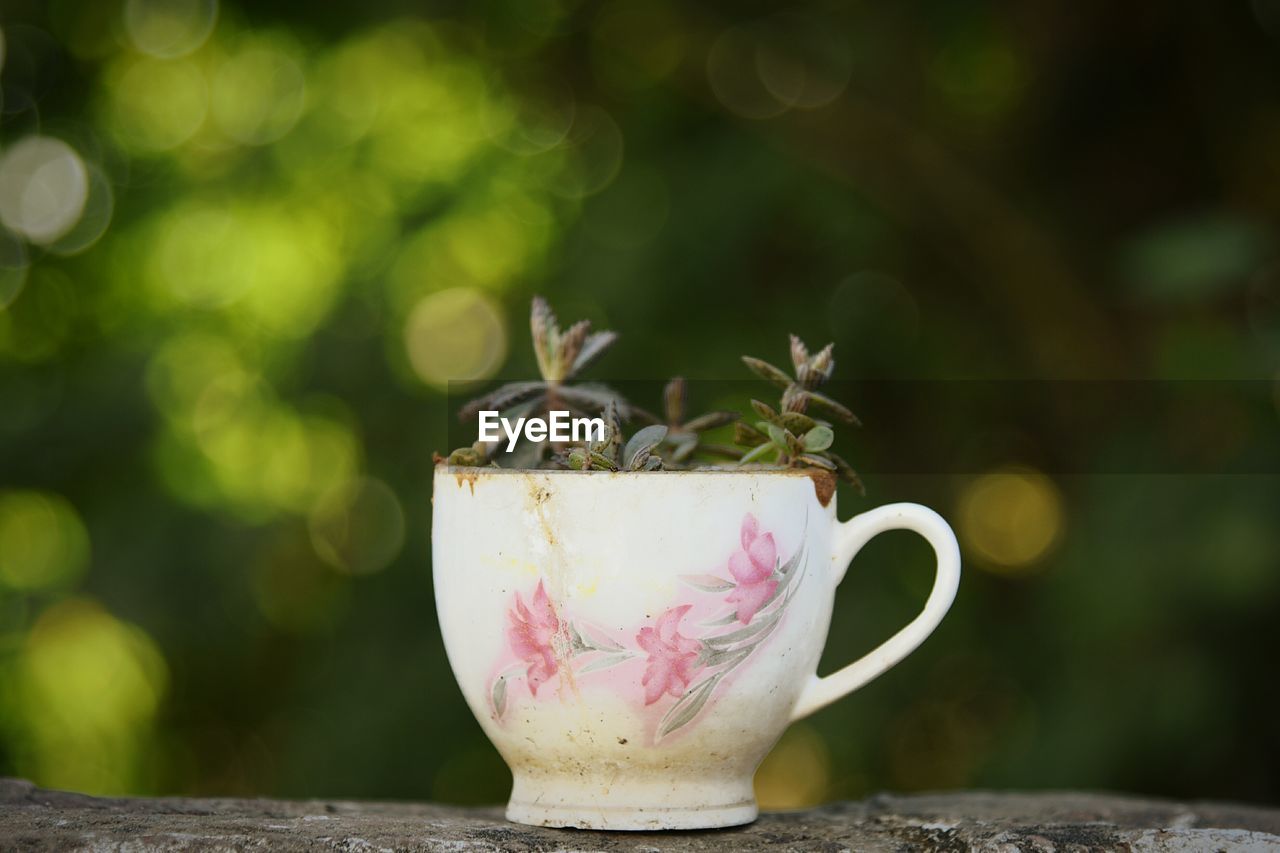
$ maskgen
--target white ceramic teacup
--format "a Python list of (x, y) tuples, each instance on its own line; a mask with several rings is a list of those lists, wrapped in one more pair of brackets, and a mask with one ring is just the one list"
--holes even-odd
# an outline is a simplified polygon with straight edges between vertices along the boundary
[[(934, 511), (915, 504), (892, 504), (837, 522), (830, 478), (783, 470), (636, 472), (525, 471), (439, 467), (434, 480), (433, 565), (436, 602), (448, 658), (468, 704), (514, 774), (507, 816), (520, 823), (605, 829), (706, 828), (746, 823), (757, 815), (752, 784), (754, 771), (788, 724), (855, 690), (908, 655), (936, 628), (954, 598), (959, 578), (959, 550), (952, 530)], [(815, 675), (832, 612), (835, 589), (855, 553), (876, 533), (901, 528), (916, 531), (937, 553), (936, 583), (920, 615), (873, 652), (825, 678)]]

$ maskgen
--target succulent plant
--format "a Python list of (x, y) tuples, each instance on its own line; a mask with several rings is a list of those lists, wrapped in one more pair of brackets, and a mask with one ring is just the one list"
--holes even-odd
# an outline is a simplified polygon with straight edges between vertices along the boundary
[(754, 398), (750, 404), (760, 418), (754, 426), (742, 421), (735, 424), (735, 442), (749, 449), (742, 457), (740, 462), (745, 463), (772, 457), (772, 463), (788, 467), (818, 467), (833, 471), (863, 492), (863, 485), (856, 471), (841, 457), (830, 450), (834, 437), (830, 422), (812, 417), (806, 412), (812, 403), (845, 423), (861, 425), (855, 415), (843, 405), (816, 390), (829, 379), (834, 369), (833, 347), (830, 343), (812, 356), (801, 339), (791, 334), (790, 352), (795, 373), (794, 377), (777, 367), (760, 359), (743, 355), (743, 362), (757, 375), (781, 389), (782, 393), (778, 409)]
[[(714, 411), (686, 420), (686, 382), (679, 376), (663, 388), (663, 419), (633, 407), (605, 385), (567, 384), (617, 340), (613, 331), (592, 332), (589, 321), (581, 321), (562, 330), (545, 299), (533, 297), (531, 313), (532, 337), (541, 379), (510, 383), (466, 404), (459, 414), (463, 420), (492, 409), (509, 421), (539, 418), (561, 410), (577, 415), (599, 415), (605, 424), (602, 436), (553, 444), (533, 438), (506, 457), (510, 466), (528, 468), (548, 464), (584, 471), (645, 471), (687, 466), (695, 453), (792, 468), (815, 467), (835, 472), (863, 492), (862, 482), (852, 467), (831, 449), (834, 438), (831, 422), (809, 414), (811, 406), (844, 423), (860, 424), (850, 409), (819, 391), (835, 370), (832, 343), (812, 355), (802, 340), (793, 334), (789, 340), (794, 376), (764, 360), (743, 356), (746, 367), (782, 391), (777, 407), (753, 398), (751, 405), (759, 419), (752, 426), (734, 412)], [(489, 463), (499, 444), (488, 440), (452, 451), (447, 460), (450, 465), (476, 466)], [(736, 448), (703, 442), (701, 432), (733, 423)], [(637, 415), (650, 422), (626, 440), (621, 422)], [(517, 437), (509, 432), (511, 448)]]
[(590, 441), (563, 454), (558, 461), (575, 470), (633, 471), (662, 469), (664, 461), (654, 451), (667, 435), (669, 429), (663, 425), (651, 425), (638, 430), (624, 445), (622, 441), (623, 434), (616, 403), (611, 402), (604, 413), (605, 434), (600, 441)]
[[(612, 402), (623, 420), (631, 417), (631, 408), (617, 393), (605, 386), (593, 383), (566, 384), (604, 353), (618, 336), (612, 331), (591, 332), (591, 321), (582, 320), (562, 330), (548, 303), (538, 295), (532, 300), (530, 321), (533, 345), (541, 379), (508, 383), (465, 404), (459, 412), (459, 420), (473, 419), (481, 410), (496, 410), (511, 421), (521, 417), (541, 417), (553, 410), (562, 410), (579, 415), (601, 414)], [(497, 445), (477, 442), (470, 446), (454, 450), (447, 459), (450, 464), (471, 466), (485, 464), (495, 453)], [(546, 443), (529, 442), (522, 447), (511, 461), (518, 467), (535, 467), (552, 447)]]
[(695, 452), (735, 459), (742, 455), (742, 451), (736, 448), (702, 442), (700, 433), (738, 421), (740, 414), (729, 411), (713, 411), (685, 420), (687, 396), (685, 379), (677, 377), (667, 383), (663, 391), (664, 415), (667, 429), (661, 452), (664, 462), (669, 466), (687, 463)]

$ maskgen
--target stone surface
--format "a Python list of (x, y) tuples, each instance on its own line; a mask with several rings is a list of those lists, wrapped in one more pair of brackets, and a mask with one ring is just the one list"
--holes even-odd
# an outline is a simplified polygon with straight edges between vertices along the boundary
[(995, 851), (1154, 850), (1280, 850), (1280, 809), (1220, 803), (1182, 803), (1109, 795), (1065, 792), (1017, 793), (973, 792), (903, 796), (885, 795), (798, 812), (766, 814), (750, 826), (735, 829), (661, 833), (610, 833), (525, 827), (505, 822), (499, 808), (468, 809), (431, 804), (223, 799), (114, 799), (43, 790), (21, 780), (0, 780), (0, 850), (250, 850), (606, 851), (813, 850), (817, 851), (986, 850)]

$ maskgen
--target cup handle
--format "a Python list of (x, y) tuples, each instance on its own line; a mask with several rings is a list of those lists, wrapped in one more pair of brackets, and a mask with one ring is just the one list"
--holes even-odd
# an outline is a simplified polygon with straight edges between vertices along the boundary
[(921, 613), (888, 640), (858, 660), (825, 677), (813, 675), (801, 694), (792, 712), (792, 721), (800, 719), (861, 687), (896, 664), (917, 648), (938, 625), (954, 599), (960, 578), (960, 556), (958, 543), (949, 525), (933, 510), (914, 503), (898, 503), (881, 507), (858, 515), (844, 523), (836, 522), (833, 537), (831, 583), (834, 588), (842, 580), (852, 559), (868, 540), (881, 532), (897, 529), (911, 530), (921, 535), (933, 548), (937, 561), (934, 585)]

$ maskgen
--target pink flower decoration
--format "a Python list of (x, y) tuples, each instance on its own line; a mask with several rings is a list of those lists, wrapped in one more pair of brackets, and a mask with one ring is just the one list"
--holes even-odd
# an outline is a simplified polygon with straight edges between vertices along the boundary
[(668, 609), (658, 619), (655, 626), (642, 628), (636, 636), (637, 643), (648, 655), (646, 670), (641, 681), (645, 688), (645, 704), (650, 705), (667, 693), (678, 697), (686, 690), (694, 674), (697, 659), (702, 649), (700, 641), (681, 635), (678, 630), (681, 619), (690, 610), (691, 604)]
[(558, 666), (553, 647), (553, 639), (560, 628), (560, 622), (540, 580), (531, 599), (531, 606), (526, 606), (519, 593), (515, 594), (515, 608), (508, 611), (507, 639), (513, 652), (528, 664), (526, 680), (532, 694), (536, 697), (538, 687), (557, 673)]
[(747, 624), (777, 589), (778, 582), (772, 578), (777, 558), (776, 546), (771, 533), (759, 534), (757, 518), (748, 513), (743, 520), (740, 533), (741, 549), (729, 559), (729, 571), (737, 584), (726, 600), (737, 607), (737, 617), (742, 624)]

